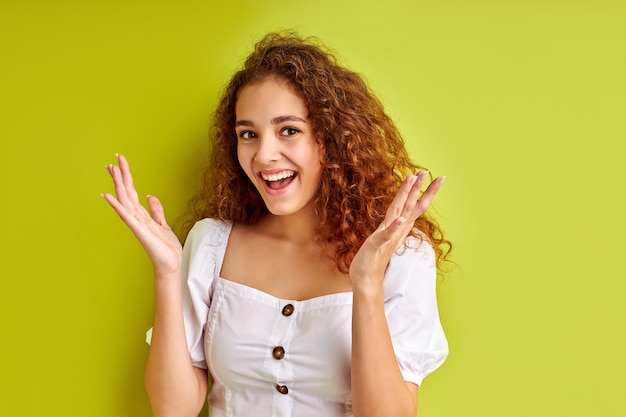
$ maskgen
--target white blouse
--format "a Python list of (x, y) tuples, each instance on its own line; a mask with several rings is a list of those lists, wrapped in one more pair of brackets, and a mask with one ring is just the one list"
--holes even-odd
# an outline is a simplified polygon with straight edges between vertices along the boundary
[[(194, 366), (209, 369), (213, 382), (208, 396), (210, 417), (234, 417), (261, 416), (289, 417), (352, 416), (350, 379), (352, 292), (331, 294), (302, 301), (280, 299), (256, 289), (221, 278), (220, 273), (232, 224), (212, 219), (205, 219), (197, 222), (187, 237), (183, 252), (183, 296), (185, 329), (190, 355)], [(448, 354), (448, 345), (439, 318), (436, 299), (434, 251), (430, 245), (410, 237), (410, 248), (398, 251), (392, 258), (384, 277), (385, 311), (395, 353), (404, 379), (420, 386), (424, 377), (442, 364)]]

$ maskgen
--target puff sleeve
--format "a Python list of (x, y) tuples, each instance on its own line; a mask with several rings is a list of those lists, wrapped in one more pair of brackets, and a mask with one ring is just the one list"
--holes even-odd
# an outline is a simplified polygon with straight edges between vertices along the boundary
[(189, 233), (183, 248), (182, 282), (183, 310), (186, 338), (191, 359), (194, 366), (207, 369), (207, 365), (204, 346), (206, 326), (213, 293), (214, 284), (220, 273), (221, 266), (232, 224), (214, 219), (204, 219), (197, 222)]
[[(210, 219), (204, 219), (197, 222), (190, 231), (183, 246), (181, 273), (182, 282), (181, 283), (184, 325), (188, 348), (193, 365), (207, 370), (204, 348), (204, 336), (209, 310), (211, 303), (214, 282), (219, 273), (219, 260), (225, 250), (230, 224)], [(150, 343), (152, 328), (147, 333), (147, 342)]]
[(395, 354), (402, 374), (406, 381), (421, 385), (423, 378), (438, 368), (445, 360), (448, 354), (448, 344), (439, 317), (436, 295), (436, 266), (434, 250), (428, 241), (409, 236), (406, 247), (400, 249), (393, 255), (386, 272), (383, 284), (385, 296), (384, 308)]

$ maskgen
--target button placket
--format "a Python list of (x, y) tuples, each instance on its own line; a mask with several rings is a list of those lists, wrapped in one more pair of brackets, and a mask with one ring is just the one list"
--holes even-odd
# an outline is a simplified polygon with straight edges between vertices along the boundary
[(281, 360), (284, 358), (285, 354), (285, 349), (281, 346), (276, 346), (272, 351), (272, 356), (277, 360)]
[[(272, 381), (277, 394), (281, 394), (278, 398), (286, 397), (289, 392), (289, 387), (290, 381), (293, 381), (293, 364), (289, 359), (289, 348), (291, 340), (295, 332), (296, 320), (297, 313), (296, 309), (297, 305), (294, 301), (280, 300), (278, 305), (276, 305), (276, 318), (271, 332), (268, 336), (269, 345), (267, 355), (264, 361), (264, 374), (268, 381)], [(278, 400), (282, 403), (285, 400)]]
[(284, 306), (281, 313), (283, 314), (281, 315), (288, 317), (292, 315), (295, 309), (293, 305), (294, 304), (289, 303)]

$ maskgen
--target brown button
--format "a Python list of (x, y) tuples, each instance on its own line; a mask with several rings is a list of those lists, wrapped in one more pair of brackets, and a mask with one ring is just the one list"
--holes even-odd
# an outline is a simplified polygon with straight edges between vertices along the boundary
[(277, 383), (276, 387), (277, 391), (284, 395), (288, 394), (288, 390), (287, 386), (283, 385), (278, 385)]
[(272, 354), (275, 359), (279, 360), (283, 359), (285, 355), (285, 351), (283, 347), (282, 346), (278, 346), (273, 349)]
[(289, 316), (293, 314), (294, 310), (294, 306), (291, 304), (286, 304), (282, 310), (282, 314), (285, 316)]

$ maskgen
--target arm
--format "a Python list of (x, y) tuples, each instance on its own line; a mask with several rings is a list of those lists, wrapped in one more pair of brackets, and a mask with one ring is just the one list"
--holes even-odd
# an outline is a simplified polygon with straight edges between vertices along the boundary
[(370, 291), (364, 290), (354, 291), (352, 335), (352, 391), (354, 416), (359, 417), (369, 416), (386, 417), (416, 416), (417, 411), (417, 385), (409, 382), (405, 382), (400, 372), (392, 344), (383, 306), (384, 304), (382, 287), (378, 290), (374, 289)]
[(119, 166), (110, 165), (106, 167), (113, 180), (116, 196), (106, 193), (102, 197), (108, 202), (134, 234), (149, 256), (154, 268), (156, 297), (153, 336), (147, 363), (145, 375), (146, 387), (155, 416), (197, 416), (204, 404), (207, 388), (207, 371), (193, 367), (187, 347), (183, 319), (181, 283), (182, 248), (178, 239), (167, 224), (162, 205), (156, 197), (148, 197), (149, 213), (139, 202), (128, 163), (121, 154), (118, 158)]
[(152, 407), (154, 416), (197, 416), (201, 410), (206, 398), (208, 374), (206, 370), (192, 366), (187, 346), (183, 321), (181, 288), (179, 274), (168, 277), (164, 276), (155, 276), (155, 290), (156, 294), (155, 311), (152, 339), (145, 372), (145, 383)]
[(400, 371), (393, 347), (384, 309), (383, 279), (386, 268), (392, 255), (405, 240), (415, 221), (428, 207), (444, 178), (435, 179), (419, 199), (420, 190), (427, 176), (427, 172), (421, 172), (416, 176), (410, 176), (403, 184), (388, 210), (384, 221), (379, 227), (364, 243), (356, 255), (350, 267), (350, 275), (353, 285), (352, 364), (352, 395), (354, 415), (358, 417), (415, 416), (417, 412), (417, 385), (404, 381)]

